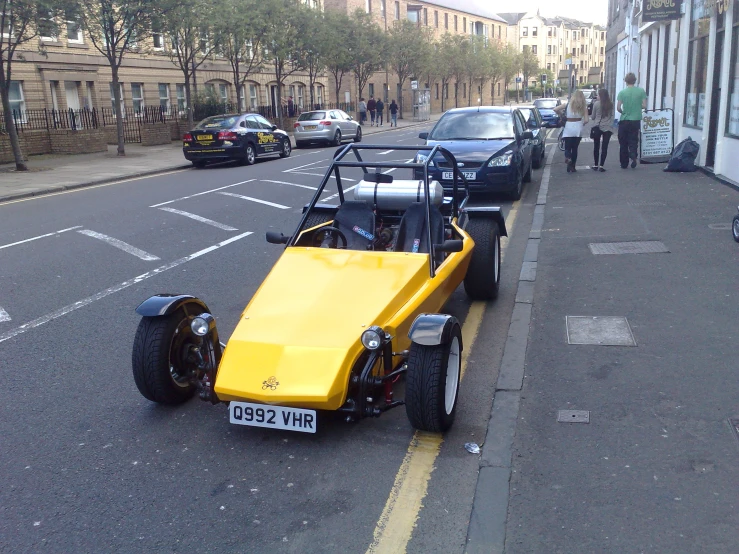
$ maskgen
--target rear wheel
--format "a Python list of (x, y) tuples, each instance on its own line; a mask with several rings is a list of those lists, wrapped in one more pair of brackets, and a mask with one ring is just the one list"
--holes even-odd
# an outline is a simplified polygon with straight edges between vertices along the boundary
[(282, 158), (286, 158), (290, 156), (292, 149), (291, 143), (289, 138), (285, 138), (284, 140), (283, 138), (283, 148), (281, 154), (280, 152), (280, 157)]
[(491, 300), (497, 298), (499, 292), (501, 264), (500, 237), (500, 230), (497, 222), (492, 219), (481, 218), (479, 219), (470, 219), (465, 230), (471, 237), (475, 243), (470, 263), (464, 281), (465, 292), (473, 300)]
[(243, 161), (245, 165), (251, 165), (255, 164), (256, 154), (253, 144), (249, 143), (246, 147), (244, 155)]
[(533, 159), (532, 161), (529, 165), (527, 170), (523, 177), (523, 183), (527, 183), (531, 182), (532, 178), (532, 171)]
[(192, 161), (193, 166), (198, 169), (201, 169), (205, 167), (207, 162), (203, 160), (195, 160), (197, 161)]
[(190, 330), (188, 317), (180, 310), (168, 316), (152, 317), (143, 317), (140, 322), (134, 340), (132, 355), (132, 365), (134, 380), (139, 391), (147, 399), (161, 404), (174, 405), (187, 401), (195, 394), (196, 387), (184, 361), (189, 346)]
[(455, 324), (451, 332), (447, 343), (434, 346), (428, 346), (412, 343), (409, 352), (406, 379), (406, 412), (411, 425), (418, 430), (434, 432), (443, 432), (450, 428), (455, 418), (461, 372), (461, 354), (462, 350), (461, 331), (459, 325)]
[(739, 242), (739, 215), (735, 215), (733, 219), (732, 226), (732, 231), (735, 242)]
[(521, 170), (517, 171), (515, 188), (510, 192), (510, 198), (513, 200), (520, 200), (522, 193), (523, 183)]
[(333, 139), (333, 145), (336, 146), (340, 146), (342, 141), (342, 136), (340, 130), (337, 129)]
[(354, 140), (355, 143), (357, 143), (361, 142), (362, 138), (362, 131), (361, 127), (358, 127), (357, 130)]

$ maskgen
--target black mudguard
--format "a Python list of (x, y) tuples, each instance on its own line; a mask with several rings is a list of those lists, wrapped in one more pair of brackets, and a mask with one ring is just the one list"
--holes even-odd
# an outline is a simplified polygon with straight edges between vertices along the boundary
[[(458, 320), (453, 316), (445, 314), (431, 313), (425, 313), (417, 316), (410, 329), (408, 335), (412, 342), (426, 346), (434, 346), (448, 343), (453, 325), (458, 324)], [(462, 344), (460, 344), (460, 351), (462, 348)]]
[(184, 306), (186, 313), (188, 305), (192, 305), (193, 308), (197, 308), (199, 312), (210, 312), (206, 304), (201, 300), (191, 295), (159, 294), (150, 297), (139, 305), (135, 310), (137, 314), (146, 317), (156, 317), (169, 315), (180, 308)]
[(463, 229), (466, 228), (467, 222), (469, 219), (478, 218), (487, 218), (494, 219), (498, 224), (501, 236), (508, 236), (505, 224), (505, 220), (500, 207), (476, 206), (474, 207), (465, 207), (460, 216), (460, 225)]

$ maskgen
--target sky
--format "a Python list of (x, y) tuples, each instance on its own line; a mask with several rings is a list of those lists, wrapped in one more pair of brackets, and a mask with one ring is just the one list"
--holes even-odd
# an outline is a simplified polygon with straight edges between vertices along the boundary
[(511, 4), (501, 0), (493, 0), (492, 5), (494, 10), (500, 12), (522, 12), (527, 11), (536, 13), (537, 8), (542, 16), (551, 17), (559, 15), (606, 26), (607, 16), (608, 0), (550, 0), (546, 2), (542, 0), (516, 0), (514, 9), (510, 9)]

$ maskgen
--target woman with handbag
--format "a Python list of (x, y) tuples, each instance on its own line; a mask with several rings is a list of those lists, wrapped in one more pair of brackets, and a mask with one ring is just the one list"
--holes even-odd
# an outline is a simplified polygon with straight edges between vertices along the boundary
[(586, 101), (582, 90), (577, 90), (572, 95), (570, 102), (566, 105), (561, 105), (554, 108), (557, 113), (565, 111), (566, 115), (566, 122), (561, 136), (564, 140), (565, 144), (565, 159), (567, 166), (567, 173), (576, 172), (576, 163), (583, 125), (589, 123)]
[(608, 144), (613, 133), (612, 129), (615, 112), (614, 111), (614, 104), (605, 88), (601, 88), (598, 93), (599, 99), (594, 102), (592, 113), (592, 117), (594, 124), (591, 130), (590, 135), (594, 142), (594, 164), (591, 168), (595, 171), (605, 172), (604, 164), (607, 156)]

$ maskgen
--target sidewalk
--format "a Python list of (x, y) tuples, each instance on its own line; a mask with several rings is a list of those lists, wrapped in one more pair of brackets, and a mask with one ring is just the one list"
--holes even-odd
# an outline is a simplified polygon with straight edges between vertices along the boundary
[(739, 192), (698, 172), (690, 174), (663, 173), (663, 163), (622, 170), (618, 165), (618, 142), (612, 140), (605, 174), (585, 168), (592, 160), (592, 143), (581, 144), (577, 174), (566, 174), (562, 153), (555, 149), (553, 162), (544, 173), (519, 283), (516, 305), (498, 382), (469, 531), (467, 552), (548, 553), (728, 553), (737, 551), (739, 516), (736, 505), (738, 482), (739, 380), (737, 376), (738, 246), (731, 237), (730, 224), (739, 202)]
[[(182, 155), (181, 143), (177, 141), (168, 146), (144, 147), (138, 144), (126, 144), (126, 156), (120, 159), (116, 154), (116, 146), (109, 146), (106, 153), (87, 154), (71, 156), (48, 155), (34, 156), (28, 160), (29, 172), (16, 172), (14, 164), (0, 164), (0, 202), (110, 182), (118, 180), (156, 174), (179, 169), (192, 167)], [(398, 129), (427, 125), (438, 120), (442, 114), (432, 114), (430, 121), (421, 122), (405, 119), (398, 121)], [(372, 127), (368, 124), (363, 127), (363, 133), (365, 137), (394, 130), (387, 125), (380, 127)]]

